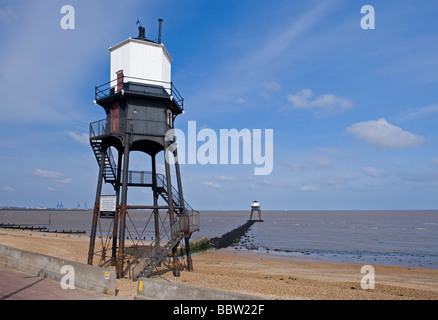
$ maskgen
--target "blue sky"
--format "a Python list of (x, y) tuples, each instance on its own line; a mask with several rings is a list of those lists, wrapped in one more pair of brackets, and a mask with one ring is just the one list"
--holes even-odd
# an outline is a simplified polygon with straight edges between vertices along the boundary
[[(86, 1), (21, 1), (3, 0), (0, 4), (0, 111), (0, 206), (54, 206), (61, 200), (66, 207), (93, 206), (98, 171), (97, 164), (88, 141), (88, 123), (104, 118), (104, 111), (94, 104), (94, 86), (109, 81), (109, 47), (137, 34), (137, 19), (145, 26), (147, 37), (156, 41), (158, 30), (158, 18), (163, 18), (163, 42), (173, 58), (172, 79), (185, 100), (185, 114), (178, 117), (174, 125), (186, 132), (188, 121), (196, 121), (197, 128), (226, 129), (274, 129), (274, 170), (269, 176), (254, 176), (252, 165), (181, 165), (185, 197), (195, 209), (247, 209), (253, 199), (260, 200), (263, 209), (436, 209), (438, 186), (438, 146), (436, 125), (438, 118), (438, 3), (434, 1), (359, 1), (355, 0), (311, 1)], [(363, 30), (360, 25), (362, 5), (372, 5), (375, 10), (375, 30)], [(75, 30), (61, 29), (61, 6), (71, 4), (75, 10)], [(135, 153), (131, 169), (147, 170), (147, 159)], [(149, 195), (133, 189), (129, 201), (150, 203)]]

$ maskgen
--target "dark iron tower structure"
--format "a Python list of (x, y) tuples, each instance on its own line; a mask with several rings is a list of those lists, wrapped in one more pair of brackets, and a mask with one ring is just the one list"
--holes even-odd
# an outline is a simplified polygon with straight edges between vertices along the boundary
[[(167, 148), (176, 141), (169, 141), (165, 134), (174, 127), (175, 118), (184, 112), (184, 100), (171, 81), (171, 67), (172, 59), (161, 41), (162, 20), (160, 18), (158, 42), (146, 39), (145, 28), (140, 25), (138, 37), (128, 39), (110, 48), (111, 58), (111, 77), (109, 82), (95, 88), (95, 103), (101, 106), (106, 114), (106, 119), (90, 123), (90, 142), (99, 165), (99, 172), (91, 230), (88, 258), (88, 264), (93, 264), (99, 258), (98, 265), (115, 266), (118, 279), (127, 275), (134, 280), (141, 276), (147, 276), (158, 266), (168, 261), (174, 275), (178, 276), (182, 263), (177, 251), (178, 246), (184, 239), (185, 249), (186, 267), (189, 271), (193, 270), (189, 241), (192, 233), (199, 230), (199, 212), (193, 210), (184, 199), (181, 177), (176, 148)], [(135, 205), (128, 204), (128, 191), (131, 187), (148, 188), (152, 191), (152, 198), (149, 204)], [(140, 151), (150, 156), (150, 171), (138, 171), (130, 170), (130, 155), (131, 151)], [(164, 174), (157, 173), (157, 155), (163, 152)], [(111, 194), (102, 195), (102, 188), (107, 184), (112, 185)], [(139, 223), (129, 215), (132, 211), (144, 216)], [(152, 237), (144, 235), (152, 229)], [(106, 234), (101, 231), (107, 227)]]

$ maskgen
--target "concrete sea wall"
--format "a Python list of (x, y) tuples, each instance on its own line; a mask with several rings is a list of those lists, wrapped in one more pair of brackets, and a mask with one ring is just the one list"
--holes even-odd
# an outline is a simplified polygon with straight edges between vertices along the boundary
[(147, 278), (140, 278), (138, 282), (137, 294), (133, 299), (140, 300), (218, 300), (265, 300), (264, 298), (260, 297), (236, 293), (220, 290), (211, 289), (176, 283), (166, 281)]
[(74, 286), (104, 294), (115, 294), (115, 282), (116, 276), (115, 271), (103, 268), (80, 263), (18, 249), (3, 245), (0, 245), (0, 263), (8, 267), (13, 268), (31, 274), (59, 281), (68, 274), (60, 272), (63, 266), (69, 266), (73, 267), (74, 275)]

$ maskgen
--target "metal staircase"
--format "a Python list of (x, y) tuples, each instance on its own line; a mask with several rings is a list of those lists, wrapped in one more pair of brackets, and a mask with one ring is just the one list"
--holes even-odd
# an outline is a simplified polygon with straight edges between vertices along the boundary
[[(114, 158), (112, 154), (111, 149), (108, 148), (105, 153), (104, 160), (104, 173), (103, 171), (104, 178), (107, 183), (111, 183), (114, 187), (116, 182), (117, 168)], [(101, 145), (102, 141), (100, 140), (90, 140), (90, 143), (92, 147), (94, 153), (99, 166), (100, 166), (102, 160)]]
[[(157, 174), (157, 183), (158, 187), (157, 190), (159, 194), (164, 200), (167, 204), (168, 202), (168, 193), (167, 182), (164, 176), (160, 174)], [(173, 204), (177, 207), (180, 205), (180, 196), (178, 191), (172, 186), (171, 188), (172, 190), (172, 200)], [(190, 205), (187, 201), (184, 200), (184, 207), (186, 211), (195, 211)], [(177, 214), (185, 214), (185, 212), (180, 212), (180, 210), (176, 208)]]
[(151, 255), (147, 255), (143, 256), (136, 260), (137, 264), (132, 268), (131, 275), (132, 279), (135, 281), (140, 277), (147, 277), (165, 258), (175, 245), (176, 245), (180, 242), (181, 238), (179, 235), (175, 235), (168, 241), (165, 246), (157, 248), (155, 240), (151, 245), (152, 250), (156, 252)]
[(140, 277), (147, 277), (166, 257), (171, 250), (184, 238), (190, 235), (191, 232), (199, 230), (199, 212), (195, 211), (190, 214), (178, 215), (173, 216), (170, 228), (171, 238), (164, 246), (160, 246), (155, 238), (146, 248), (143, 248), (142, 252), (132, 259), (129, 267), (130, 278), (135, 281)]

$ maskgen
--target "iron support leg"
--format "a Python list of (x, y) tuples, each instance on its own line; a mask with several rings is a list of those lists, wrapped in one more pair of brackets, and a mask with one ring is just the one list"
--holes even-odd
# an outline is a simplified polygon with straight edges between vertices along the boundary
[(175, 277), (179, 277), (180, 275), (180, 270), (178, 258), (177, 248), (178, 244), (172, 248), (173, 264), (173, 271), (172, 269), (173, 274)]
[[(179, 196), (179, 206), (184, 207), (185, 207), (184, 202), (183, 192), (181, 179), (179, 163), (178, 159), (177, 150), (175, 150), (174, 153), (175, 165), (175, 169), (177, 181)], [(183, 214), (186, 212), (180, 212)]]
[[(174, 215), (174, 207), (172, 191), (171, 179), (170, 166), (167, 160), (166, 159), (166, 153), (168, 152), (166, 149), (164, 150), (165, 164), (166, 179), (167, 185), (168, 201), (169, 211), (169, 215), (171, 226), (175, 218)], [(173, 266), (173, 274), (175, 277), (179, 277), (180, 275), (179, 265), (177, 253), (177, 245), (176, 245), (172, 248)], [(171, 238), (175, 236), (175, 234), (171, 234)], [(176, 230), (177, 233), (180, 230)]]
[(187, 259), (187, 268), (189, 272), (193, 271), (193, 264), (191, 256), (190, 245), (190, 240), (189, 238), (185, 238), (185, 243)]
[(121, 204), (120, 217), (119, 240), (119, 249), (118, 253), (116, 266), (117, 278), (123, 278), (123, 270), (125, 242), (126, 213), (127, 197), (128, 185), (127, 187), (128, 182), (129, 166), (129, 146), (128, 139), (126, 139), (125, 144), (123, 164), (123, 178), (122, 185)]
[(120, 193), (122, 165), (122, 153), (118, 152), (118, 156), (117, 173), (115, 188), (116, 194), (116, 210), (114, 220), (112, 240), (113, 242), (112, 247), (111, 266), (116, 266), (117, 248), (118, 223), (120, 214), (119, 203), (120, 205)]
[(96, 193), (95, 203), (92, 221), (92, 226), (91, 231), (89, 248), (88, 259), (87, 263), (92, 266), (94, 252), (96, 232), (99, 212), (99, 205), (103, 179), (106, 150), (102, 149), (101, 152), (101, 161), (100, 165), (98, 181)]
[(173, 201), (173, 197), (171, 181), (170, 165), (166, 159), (166, 153), (168, 152), (165, 148), (164, 153), (165, 159), (165, 165), (166, 181), (167, 185), (168, 201), (168, 205), (172, 212), (173, 214), (173, 208), (174, 206)]
[[(157, 185), (156, 166), (156, 162), (155, 155), (153, 155), (152, 157), (151, 155), (152, 163), (152, 181), (153, 187), (152, 185), (153, 191), (153, 202), (154, 206), (158, 206), (158, 194)], [(159, 210), (156, 208), (153, 209), (154, 215), (154, 222), (155, 234), (157, 248), (160, 244), (160, 240), (159, 219)]]

